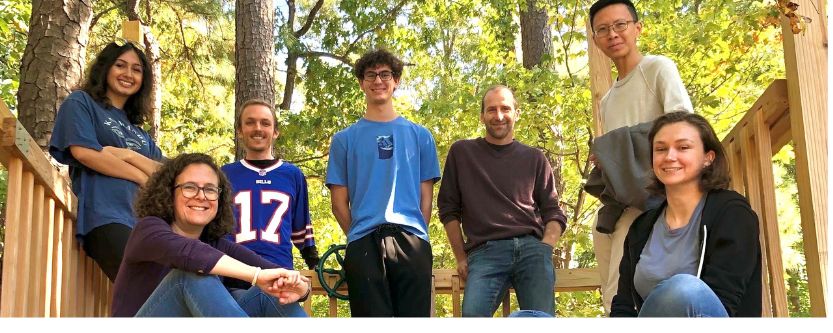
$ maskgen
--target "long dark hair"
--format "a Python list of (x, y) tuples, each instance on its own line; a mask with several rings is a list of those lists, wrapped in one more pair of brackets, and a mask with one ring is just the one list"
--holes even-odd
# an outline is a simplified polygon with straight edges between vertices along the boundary
[[(699, 185), (700, 189), (704, 192), (708, 192), (714, 189), (727, 189), (730, 184), (730, 175), (728, 162), (725, 151), (714, 130), (707, 120), (703, 117), (699, 115), (682, 111), (664, 114), (655, 120), (649, 134), (651, 157), (653, 161), (653, 141), (659, 130), (668, 125), (680, 122), (684, 122), (694, 127), (698, 132), (703, 145), (704, 153), (713, 151), (715, 155), (714, 159), (708, 166), (704, 167), (700, 176)], [(657, 179), (656, 175), (652, 175), (647, 190), (655, 194), (665, 195), (665, 185)]]
[(146, 120), (150, 119), (151, 108), (150, 97), (153, 75), (152, 70), (144, 53), (132, 43), (126, 42), (121, 46), (114, 42), (108, 44), (97, 56), (90, 67), (85, 81), (81, 89), (88, 93), (93, 99), (99, 103), (108, 107), (112, 105), (106, 95), (107, 89), (107, 75), (119, 56), (131, 50), (135, 52), (140, 60), (143, 68), (142, 75), (142, 83), (140, 89), (136, 94), (129, 96), (125, 104), (124, 109), (130, 122), (136, 125), (142, 125)]
[(217, 215), (208, 224), (203, 230), (200, 238), (205, 241), (215, 241), (227, 234), (232, 232), (235, 221), (233, 217), (231, 196), (232, 192), (230, 183), (223, 173), (210, 156), (199, 153), (185, 153), (167, 161), (150, 178), (144, 187), (139, 191), (134, 207), (135, 213), (138, 218), (150, 216), (156, 216), (171, 224), (175, 218), (174, 207), (175, 185), (176, 177), (188, 166), (194, 164), (203, 164), (209, 166), (217, 175), (221, 192), (218, 201)]

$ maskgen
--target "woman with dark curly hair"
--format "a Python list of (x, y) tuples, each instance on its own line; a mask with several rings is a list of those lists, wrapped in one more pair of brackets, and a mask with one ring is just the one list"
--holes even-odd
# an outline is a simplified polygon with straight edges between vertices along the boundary
[(81, 89), (73, 92), (62, 103), (57, 114), (48, 152), (59, 162), (69, 165), (73, 191), (79, 199), (76, 234), (86, 253), (95, 260), (111, 281), (115, 280), (129, 233), (135, 223), (131, 205), (136, 193), (158, 166), (163, 154), (150, 137), (140, 126), (150, 117), (149, 97), (153, 75), (143, 52), (130, 43), (110, 43), (98, 55), (89, 69), (87, 78)]
[[(284, 269), (259, 256), (250, 250), (223, 237), (232, 230), (234, 223), (232, 208), (230, 183), (210, 157), (204, 154), (183, 154), (163, 164), (140, 192), (136, 202), (136, 214), (140, 219), (128, 240), (124, 258), (114, 287), (112, 316), (186, 317), (190, 316), (223, 317), (302, 317), (307, 316), (297, 302), (307, 298), (311, 289), (309, 280), (297, 271)], [(227, 290), (220, 277), (252, 282), (249, 289)]]
[(724, 150), (711, 125), (701, 116), (686, 112), (667, 113), (656, 119), (649, 133), (654, 180), (648, 190), (666, 196), (666, 201), (658, 208), (644, 212), (631, 226), (625, 240), (617, 295), (613, 298), (611, 316), (678, 317), (761, 317), (761, 258), (759, 238), (758, 218), (744, 197), (728, 188), (730, 182), (728, 164)]

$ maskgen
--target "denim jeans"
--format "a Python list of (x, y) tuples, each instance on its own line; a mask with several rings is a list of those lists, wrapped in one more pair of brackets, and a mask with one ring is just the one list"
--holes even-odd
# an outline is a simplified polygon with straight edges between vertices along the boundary
[(489, 241), (471, 251), (468, 256), (468, 276), (466, 282), (462, 310), (463, 317), (491, 317), (506, 294), (510, 285), (515, 289), (519, 305), (521, 310), (538, 310), (554, 316), (554, 290), (555, 276), (552, 260), (552, 247), (543, 243), (534, 236), (529, 235), (500, 240)]
[(307, 317), (305, 313), (298, 303), (293, 303), (281, 305), (276, 298), (263, 292), (256, 286), (246, 289), (226, 290), (218, 276), (212, 275), (200, 275), (176, 269), (172, 269), (160, 283), (136, 314), (137, 317)]
[(717, 296), (707, 284), (695, 276), (688, 274), (677, 274), (659, 283), (649, 294), (639, 312), (639, 317), (728, 317), (728, 314)]

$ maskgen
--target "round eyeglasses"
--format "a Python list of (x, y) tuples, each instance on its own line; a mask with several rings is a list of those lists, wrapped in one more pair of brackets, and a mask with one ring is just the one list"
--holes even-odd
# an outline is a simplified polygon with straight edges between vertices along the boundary
[(183, 196), (186, 198), (194, 198), (202, 191), (206, 200), (213, 201), (218, 200), (219, 196), (223, 189), (212, 185), (208, 185), (203, 187), (197, 186), (196, 184), (188, 182), (189, 183), (185, 183), (177, 185), (173, 188), (180, 188)]

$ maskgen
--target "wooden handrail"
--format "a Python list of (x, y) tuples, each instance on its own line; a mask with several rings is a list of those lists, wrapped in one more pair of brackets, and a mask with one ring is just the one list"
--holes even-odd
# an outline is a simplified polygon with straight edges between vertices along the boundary
[[(600, 283), (600, 277), (596, 268), (581, 268), (577, 269), (556, 269), (555, 292), (591, 291), (599, 289)], [(456, 269), (433, 269), (433, 276), (432, 295), (452, 295), (452, 316), (461, 317), (461, 298), (465, 289), (465, 281), (460, 279)], [(309, 270), (301, 270), (301, 274), (311, 279), (313, 289), (311, 295), (316, 296), (322, 295), (327, 298), (327, 293), (321, 284), (315, 271)], [(327, 316), (332, 317), (337, 317), (337, 299), (333, 297), (328, 297), (329, 309)], [(511, 310), (507, 303), (508, 295), (502, 308), (502, 316), (507, 316)], [(312, 297), (303, 306), (308, 314), (312, 315), (311, 303)], [(330, 274), (325, 274), (325, 278), (332, 284), (337, 280), (337, 276)], [(346, 282), (338, 289), (339, 293), (348, 295)]]
[(70, 183), (49, 160), (4, 103), (0, 100), (0, 163), (7, 167), (9, 173), (8, 184), (5, 245), (3, 258), (2, 287), (0, 294), (0, 317), (29, 317), (106, 316), (109, 311), (109, 294), (110, 284), (98, 267), (83, 252), (74, 236), (77, 207), (77, 200), (71, 190)]

